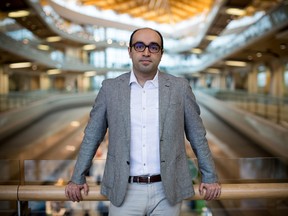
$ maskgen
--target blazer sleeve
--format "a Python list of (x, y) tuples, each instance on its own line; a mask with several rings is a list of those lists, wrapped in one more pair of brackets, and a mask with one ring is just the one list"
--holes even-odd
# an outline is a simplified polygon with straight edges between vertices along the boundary
[(93, 159), (98, 148), (100, 144), (103, 140), (107, 130), (108, 125), (107, 122), (107, 109), (106, 105), (105, 86), (105, 80), (96, 98), (92, 109), (90, 113), (90, 118), (84, 132), (84, 137), (82, 142), (80, 148), (76, 163), (72, 177), (71, 181), (77, 184), (83, 184), (87, 181), (85, 177), (91, 166)]
[(218, 178), (216, 172), (214, 163), (211, 152), (209, 148), (208, 143), (206, 137), (206, 131), (203, 124), (202, 120), (200, 116), (200, 109), (196, 101), (196, 99), (189, 84), (187, 81), (185, 92), (184, 112), (185, 114), (185, 131), (186, 137), (190, 143), (193, 150), (197, 158), (200, 172), (201, 172), (202, 182), (207, 183), (214, 183), (218, 181)]

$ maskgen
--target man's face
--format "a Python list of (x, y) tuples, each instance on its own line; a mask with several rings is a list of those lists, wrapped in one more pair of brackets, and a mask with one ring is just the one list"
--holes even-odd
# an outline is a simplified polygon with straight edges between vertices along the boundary
[[(133, 46), (128, 48), (129, 52), (129, 55), (132, 60), (133, 64), (133, 70), (135, 73), (156, 74), (162, 55), (162, 46), (161, 48), (160, 46), (160, 51), (157, 53), (153, 53), (149, 51), (148, 47), (146, 47), (144, 51), (142, 52), (136, 51)], [(133, 37), (132, 41), (132, 45), (133, 45), (137, 42), (141, 42), (147, 46), (151, 44), (157, 44), (161, 46), (161, 39), (159, 35), (154, 31), (150, 29), (141, 29), (136, 32)]]

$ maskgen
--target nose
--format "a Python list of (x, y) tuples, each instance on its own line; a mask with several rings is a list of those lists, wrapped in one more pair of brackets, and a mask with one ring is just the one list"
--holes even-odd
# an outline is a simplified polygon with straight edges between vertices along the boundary
[(149, 47), (145, 47), (144, 52), (143, 50), (143, 55), (148, 56), (150, 56), (151, 53), (150, 52), (148, 48)]

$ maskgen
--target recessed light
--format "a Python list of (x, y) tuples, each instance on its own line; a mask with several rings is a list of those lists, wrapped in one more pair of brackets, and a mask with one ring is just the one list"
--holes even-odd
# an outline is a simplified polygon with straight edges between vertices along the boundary
[(8, 13), (8, 17), (12, 18), (16, 18), (25, 17), (30, 15), (30, 12), (25, 10), (21, 10), (17, 11), (11, 12)]
[(247, 66), (247, 63), (242, 61), (225, 61), (225, 63), (228, 67), (229, 66), (244, 67)]
[(257, 52), (256, 55), (256, 56), (260, 58), (261, 56), (262, 58), (262, 53), (261, 52)]
[(61, 72), (61, 70), (59, 69), (49, 69), (51, 70), (47, 70), (47, 74), (49, 75), (60, 74)]
[(208, 68), (206, 71), (209, 73), (219, 74), (220, 73), (220, 69), (214, 68)]
[(59, 36), (50, 36), (52, 37), (47, 37), (46, 40), (48, 42), (57, 42), (61, 40), (61, 37)]
[(17, 63), (13, 63), (8, 66), (12, 69), (21, 68), (25, 68), (33, 66), (32, 65), (32, 63), (30, 62), (21, 62)]
[(202, 49), (198, 48), (193, 48), (191, 51), (192, 53), (197, 54), (201, 54), (202, 53)]
[(48, 51), (50, 48), (48, 45), (40, 44), (36, 47), (38, 47), (38, 49), (46, 51)]
[(95, 71), (86, 71), (84, 74), (84, 76), (89, 77), (94, 76), (98, 73)]
[(218, 37), (215, 35), (207, 35), (205, 38), (210, 41), (212, 41), (216, 39)]
[(89, 51), (87, 50), (92, 50), (96, 49), (96, 45), (94, 44), (89, 44), (85, 45), (81, 48), (84, 50)]
[(241, 16), (245, 15), (245, 11), (241, 9), (237, 8), (227, 8), (225, 12), (230, 15)]

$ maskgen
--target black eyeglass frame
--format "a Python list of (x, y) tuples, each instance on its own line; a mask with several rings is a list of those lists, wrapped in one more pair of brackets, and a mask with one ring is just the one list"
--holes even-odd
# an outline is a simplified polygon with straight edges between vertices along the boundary
[[(148, 45), (147, 45), (144, 43), (140, 41), (135, 42), (134, 45), (133, 43), (131, 47), (133, 47), (136, 52), (144, 52), (147, 47), (148, 47), (149, 52), (152, 53), (160, 53), (158, 52), (162, 51), (162, 47), (157, 43), (156, 42), (152, 42)], [(139, 43), (144, 46), (144, 49), (142, 50), (137, 50), (135, 47), (136, 44), (140, 44)], [(159, 47), (159, 50), (157, 52), (153, 51), (151, 47), (152, 45), (155, 46), (155, 45)]]

